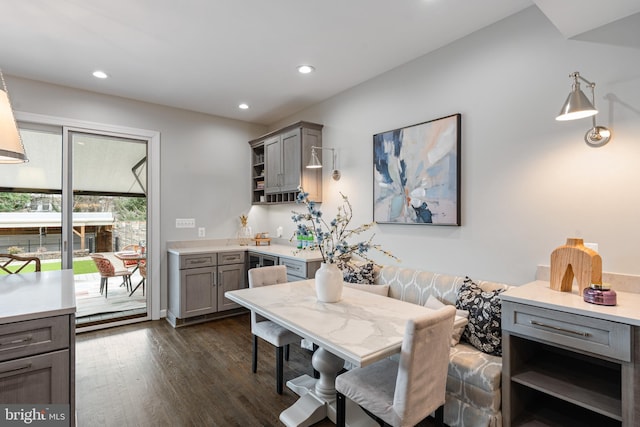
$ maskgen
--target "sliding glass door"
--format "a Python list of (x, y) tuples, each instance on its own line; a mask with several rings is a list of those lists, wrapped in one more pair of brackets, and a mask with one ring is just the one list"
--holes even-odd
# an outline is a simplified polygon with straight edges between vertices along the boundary
[[(149, 318), (147, 284), (147, 176), (148, 140), (125, 134), (49, 125), (20, 122), (19, 129), (30, 162), (22, 164), (0, 165), (0, 252), (36, 256), (41, 259), (42, 271), (73, 267), (75, 275), (78, 327), (90, 327), (94, 329), (107, 322)], [(114, 274), (100, 268), (103, 264), (95, 261), (96, 256), (101, 256), (110, 262)]]
[[(78, 326), (95, 325), (118, 320), (147, 316), (146, 267), (147, 219), (146, 175), (147, 141), (102, 133), (93, 133), (70, 129), (67, 134), (72, 158), (73, 197), (72, 202), (73, 220), (72, 224), (73, 258), (76, 271), (76, 294), (78, 309), (76, 315)], [(97, 268), (98, 272), (80, 274), (80, 265), (87, 266), (86, 271)]]

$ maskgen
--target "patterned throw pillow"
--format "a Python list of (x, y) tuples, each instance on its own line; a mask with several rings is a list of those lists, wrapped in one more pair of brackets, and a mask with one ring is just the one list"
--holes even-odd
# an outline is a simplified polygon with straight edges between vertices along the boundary
[(502, 356), (501, 315), (501, 301), (498, 295), (505, 290), (501, 289), (490, 291), (484, 291), (468, 277), (467, 277), (459, 290), (456, 303), (456, 308), (469, 311), (469, 322), (463, 334), (463, 338), (478, 349), (486, 353), (498, 356)]
[(356, 263), (347, 261), (348, 262), (338, 262), (338, 268), (342, 269), (344, 281), (349, 283), (368, 284), (373, 284), (375, 281), (375, 267), (373, 262)]

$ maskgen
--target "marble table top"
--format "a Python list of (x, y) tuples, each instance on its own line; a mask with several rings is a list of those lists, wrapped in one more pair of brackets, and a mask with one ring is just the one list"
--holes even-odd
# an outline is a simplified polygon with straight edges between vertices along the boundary
[(314, 279), (269, 286), (225, 292), (227, 298), (242, 305), (283, 326), (304, 338), (308, 339), (333, 354), (357, 366), (365, 366), (399, 352), (404, 334), (406, 321), (432, 310), (422, 306), (345, 287), (343, 291), (342, 300), (336, 303), (323, 303), (317, 301), (314, 286)]

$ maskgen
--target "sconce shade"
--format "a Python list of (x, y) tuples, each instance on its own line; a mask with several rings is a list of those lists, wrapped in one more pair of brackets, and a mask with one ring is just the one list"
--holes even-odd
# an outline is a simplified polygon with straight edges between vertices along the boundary
[(311, 169), (315, 169), (322, 168), (322, 164), (317, 155), (316, 150), (328, 150), (332, 152), (332, 178), (336, 181), (340, 180), (341, 175), (340, 171), (336, 169), (337, 158), (337, 154), (335, 148), (329, 148), (317, 146), (312, 146), (311, 156), (310, 163), (306, 167)]
[(2, 84), (0, 87), (0, 163), (22, 163), (28, 161), (25, 152), (17, 127), (2, 74), (0, 70), (0, 79)]
[(310, 169), (313, 169), (322, 168), (322, 164), (319, 159), (318, 157), (315, 149), (312, 149), (310, 162), (306, 167)]
[(559, 121), (563, 121), (579, 119), (593, 116), (598, 113), (598, 112), (581, 89), (579, 83), (574, 83), (573, 89), (567, 98), (559, 114), (555, 119)]
[[(580, 75), (579, 72), (574, 72), (568, 76), (573, 79), (572, 90), (564, 104), (560, 113), (555, 120), (564, 121), (592, 117), (592, 128), (587, 131), (584, 139), (588, 146), (595, 147), (601, 147), (607, 144), (611, 139), (611, 131), (606, 127), (596, 125), (596, 121), (595, 116), (598, 112), (595, 107), (595, 83), (591, 82)], [(580, 89), (580, 84), (579, 79), (589, 85), (592, 95), (592, 101), (590, 101)]]

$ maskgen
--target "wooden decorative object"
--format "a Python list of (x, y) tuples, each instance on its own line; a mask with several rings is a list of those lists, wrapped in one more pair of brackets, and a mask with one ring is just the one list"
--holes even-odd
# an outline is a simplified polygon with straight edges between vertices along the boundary
[(270, 245), (271, 239), (272, 238), (269, 238), (267, 233), (257, 233), (253, 239), (251, 239), (255, 242), (255, 246), (260, 246), (264, 243), (266, 243), (266, 245)]
[(550, 277), (550, 288), (558, 291), (567, 292), (571, 292), (574, 276), (578, 284), (580, 296), (584, 289), (589, 287), (591, 283), (602, 284), (602, 261), (600, 255), (595, 251), (584, 246), (583, 239), (573, 238), (568, 238), (566, 244), (555, 249), (551, 254)]

